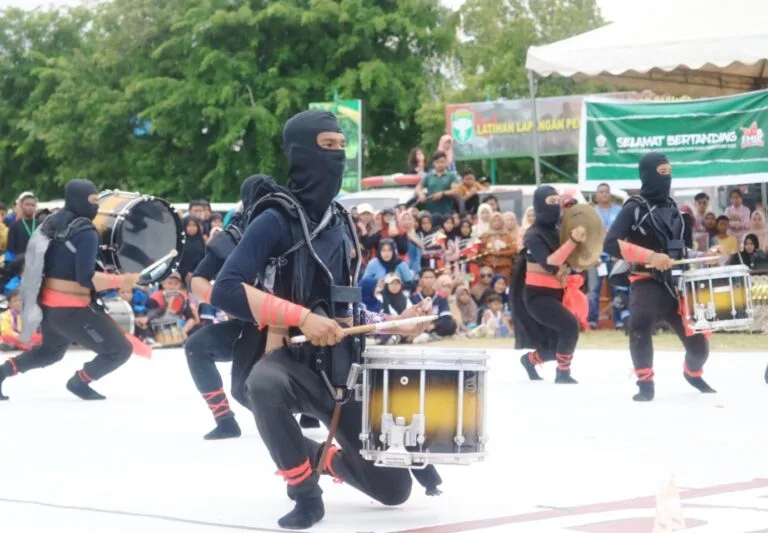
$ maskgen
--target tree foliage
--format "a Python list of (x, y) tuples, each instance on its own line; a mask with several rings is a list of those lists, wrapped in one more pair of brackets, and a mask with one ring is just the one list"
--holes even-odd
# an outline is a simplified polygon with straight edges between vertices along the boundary
[[(8, 9), (0, 19), (8, 36), (2, 60), (4, 98), (0, 112), (0, 127), (4, 128), (4, 159), (1, 174), (6, 191), (32, 187), (44, 194), (55, 191), (69, 178), (86, 177), (105, 187), (118, 187), (178, 199), (206, 196), (215, 199), (236, 199), (241, 179), (258, 171), (284, 178), (286, 172), (280, 137), (283, 121), (315, 101), (329, 101), (336, 91), (341, 98), (363, 99), (366, 172), (387, 172), (402, 165), (409, 148), (421, 134), (414, 115), (428, 95), (429, 79), (451, 46), (455, 34), (448, 11), (435, 0), (116, 0), (85, 9), (27, 13)], [(135, 135), (134, 129), (152, 125), (147, 134)]]
[[(136, 190), (180, 201), (198, 197), (234, 200), (243, 177), (260, 171), (284, 180), (286, 171), (280, 132), (285, 119), (312, 103), (334, 98), (363, 100), (364, 174), (401, 171), (409, 148), (421, 142), (430, 151), (445, 128), (445, 103), (500, 97), (513, 98), (527, 94), (524, 63), (527, 46), (575, 34), (600, 23), (593, 0), (469, 0), (457, 14), (441, 6), (439, 0), (113, 0), (90, 7), (26, 12), (7, 8), (0, 16), (0, 179), (5, 197), (32, 188), (42, 197), (60, 197), (63, 183), (74, 177), (90, 178), (102, 187)], [(570, 89), (559, 81), (543, 89), (561, 93)]]

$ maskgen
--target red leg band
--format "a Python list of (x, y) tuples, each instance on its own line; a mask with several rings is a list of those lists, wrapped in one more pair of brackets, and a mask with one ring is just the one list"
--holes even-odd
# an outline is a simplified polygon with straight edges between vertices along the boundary
[(654, 370), (651, 368), (642, 368), (637, 370), (636, 368), (635, 373), (639, 381), (652, 381), (654, 377)]

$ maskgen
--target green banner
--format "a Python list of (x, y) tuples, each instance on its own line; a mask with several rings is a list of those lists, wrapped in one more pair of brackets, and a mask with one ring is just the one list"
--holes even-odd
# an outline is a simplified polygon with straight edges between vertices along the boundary
[(347, 192), (359, 191), (361, 187), (362, 167), (362, 100), (339, 100), (335, 102), (315, 103), (309, 103), (309, 109), (319, 109), (332, 112), (337, 117), (340, 127), (346, 138), (346, 162), (344, 175), (341, 189)]
[(768, 182), (768, 153), (765, 147), (764, 129), (768, 124), (768, 89), (739, 95), (683, 102), (639, 103), (602, 101), (596, 98), (586, 100), (582, 112), (579, 158), (579, 180), (581, 184), (593, 186), (602, 181), (620, 188), (629, 189), (639, 188), (638, 163), (644, 154), (651, 152), (661, 152), (666, 154), (673, 166), (673, 187), (679, 188)]

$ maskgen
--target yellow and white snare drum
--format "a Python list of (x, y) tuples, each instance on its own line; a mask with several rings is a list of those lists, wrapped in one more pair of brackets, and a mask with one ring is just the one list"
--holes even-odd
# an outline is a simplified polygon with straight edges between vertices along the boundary
[(371, 347), (364, 353), (362, 369), (362, 456), (380, 466), (409, 468), (429, 464), (468, 464), (483, 460), (486, 455), (485, 447), (488, 439), (486, 431), (488, 353), (482, 350), (463, 349), (397, 348)]
[(731, 330), (748, 329), (752, 325), (754, 318), (751, 290), (751, 277), (748, 266), (743, 265), (731, 265), (711, 268), (704, 268), (684, 272), (681, 279), (684, 317), (695, 332), (707, 330)]

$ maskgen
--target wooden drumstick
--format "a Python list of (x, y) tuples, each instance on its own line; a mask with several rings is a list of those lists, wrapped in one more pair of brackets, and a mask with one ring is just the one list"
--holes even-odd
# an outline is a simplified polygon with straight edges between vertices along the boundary
[(178, 255), (178, 251), (174, 249), (167, 254), (151, 264), (142, 270), (139, 274), (139, 284), (141, 284), (143, 278), (148, 277), (152, 277), (151, 275), (155, 270), (159, 268), (164, 267), (165, 263), (174, 258)]
[[(426, 316), (414, 317), (388, 321), (377, 323), (350, 327), (342, 330), (345, 336), (350, 335), (371, 333), (377, 331), (393, 329), (398, 327), (417, 324), (434, 321), (438, 319), (438, 315), (430, 315)], [(291, 337), (291, 344), (299, 344), (307, 342), (307, 337), (302, 335)]]
[[(686, 259), (676, 260), (671, 263), (672, 266), (676, 266), (690, 264), (712, 262), (716, 262), (721, 260), (724, 256), (716, 255), (718, 256), (710, 256), (694, 258)], [(651, 265), (646, 263), (645, 267), (649, 269), (655, 268)]]

